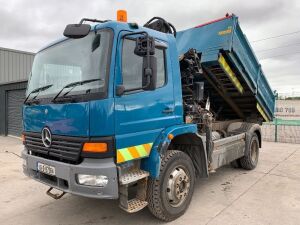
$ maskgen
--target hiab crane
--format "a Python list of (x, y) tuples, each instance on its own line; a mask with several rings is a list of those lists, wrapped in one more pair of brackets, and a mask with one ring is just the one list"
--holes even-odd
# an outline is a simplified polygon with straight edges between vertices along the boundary
[[(89, 19), (85, 18), (78, 24), (71, 24), (66, 27), (63, 38), (40, 50), (35, 57), (30, 77), (23, 109), (23, 135), (24, 149), (22, 153), (24, 174), (49, 186), (47, 194), (57, 199), (66, 193), (100, 199), (119, 199), (120, 207), (130, 213), (137, 212), (147, 206), (153, 215), (164, 221), (171, 221), (182, 215), (187, 209), (192, 198), (196, 178), (206, 178), (220, 167), (227, 164), (251, 170), (257, 166), (262, 141), (260, 123), (273, 119), (275, 98), (258, 61), (241, 29), (236, 16), (232, 15), (198, 26), (178, 32), (172, 24), (159, 17), (154, 17), (143, 26), (127, 22), (127, 13), (120, 10), (117, 21)], [(88, 22), (98, 23), (92, 27)], [(53, 189), (61, 190), (56, 194)]]

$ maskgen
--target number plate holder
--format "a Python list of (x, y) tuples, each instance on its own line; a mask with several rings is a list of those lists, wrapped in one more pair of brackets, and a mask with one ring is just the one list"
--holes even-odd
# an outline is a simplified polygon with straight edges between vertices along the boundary
[(55, 176), (56, 175), (55, 171), (55, 167), (53, 166), (47, 165), (43, 163), (38, 162), (37, 165), (37, 170), (42, 173), (52, 176)]

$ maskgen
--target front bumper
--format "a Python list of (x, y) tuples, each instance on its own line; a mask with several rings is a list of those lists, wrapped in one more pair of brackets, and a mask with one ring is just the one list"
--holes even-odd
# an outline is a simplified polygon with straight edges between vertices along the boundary
[[(64, 163), (52, 160), (50, 160), (28, 154), (25, 149), (22, 153), (22, 157), (25, 161), (23, 168), (24, 174), (36, 180), (49, 186), (60, 190), (69, 193), (81, 196), (93, 198), (104, 199), (118, 199), (118, 182), (117, 169), (115, 164), (113, 158), (96, 159), (89, 158), (85, 158), (82, 163), (76, 165)], [(77, 183), (76, 178), (76, 174), (103, 175), (108, 177), (108, 184), (104, 187), (98, 187), (81, 185)], [(56, 176), (55, 177), (44, 174), (37, 171), (37, 166), (38, 162), (55, 167)]]

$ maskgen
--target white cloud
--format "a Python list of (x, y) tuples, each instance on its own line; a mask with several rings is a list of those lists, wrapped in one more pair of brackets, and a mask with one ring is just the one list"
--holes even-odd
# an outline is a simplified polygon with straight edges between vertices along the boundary
[[(62, 36), (62, 33), (66, 24), (79, 21), (82, 17), (86, 17), (102, 19), (115, 19), (117, 9), (127, 9), (129, 20), (143, 24), (149, 19), (154, 16), (160, 16), (165, 18), (176, 26), (180, 30), (187, 28), (218, 18), (222, 17), (228, 12), (238, 15), (242, 29), (250, 41), (281, 34), (295, 31), (300, 29), (299, 23), (300, 19), (300, 3), (296, 0), (269, 0), (265, 1), (255, 0), (249, 1), (227, 0), (200, 0), (175, 0), (156, 1), (154, 0), (91, 0), (87, 1), (77, 0), (51, 0), (47, 1), (33, 0), (0, 0), (0, 19), (1, 23), (0, 36), (0, 46), (5, 47), (35, 52), (43, 46), (52, 41)], [(292, 88), (296, 91), (300, 91), (300, 69), (298, 65), (300, 61), (300, 54), (294, 54), (270, 59), (262, 60), (261, 63), (267, 77), (273, 88), (283, 92), (289, 92)], [(297, 34), (255, 43), (252, 44), (255, 51), (300, 42), (300, 33)], [(289, 54), (293, 52), (300, 51), (300, 46), (291, 46), (291, 47), (260, 53), (256, 52), (259, 58), (263, 58), (283, 54)]]

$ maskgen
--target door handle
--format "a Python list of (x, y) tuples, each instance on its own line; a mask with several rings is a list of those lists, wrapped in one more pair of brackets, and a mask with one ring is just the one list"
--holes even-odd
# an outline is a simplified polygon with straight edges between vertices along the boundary
[(162, 113), (167, 114), (173, 113), (174, 112), (174, 108), (166, 107), (162, 112)]

